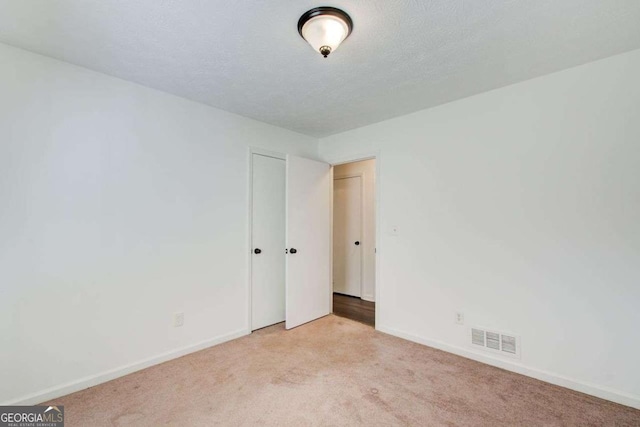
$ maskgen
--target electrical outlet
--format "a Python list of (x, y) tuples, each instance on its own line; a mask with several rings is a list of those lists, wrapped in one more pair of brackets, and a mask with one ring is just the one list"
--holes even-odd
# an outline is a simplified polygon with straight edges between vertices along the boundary
[(464, 323), (464, 313), (460, 312), (456, 312), (455, 316), (455, 320), (456, 324), (463, 325)]
[(176, 312), (178, 313), (174, 313), (173, 321), (174, 327), (182, 327), (184, 324), (184, 313), (182, 312)]

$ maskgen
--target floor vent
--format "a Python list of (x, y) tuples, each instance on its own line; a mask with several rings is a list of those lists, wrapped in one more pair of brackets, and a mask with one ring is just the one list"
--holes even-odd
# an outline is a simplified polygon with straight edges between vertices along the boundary
[(479, 347), (486, 351), (494, 353), (501, 354), (506, 356), (520, 358), (520, 339), (517, 335), (489, 330), (485, 328), (473, 327), (470, 330), (470, 339), (471, 345), (475, 348)]

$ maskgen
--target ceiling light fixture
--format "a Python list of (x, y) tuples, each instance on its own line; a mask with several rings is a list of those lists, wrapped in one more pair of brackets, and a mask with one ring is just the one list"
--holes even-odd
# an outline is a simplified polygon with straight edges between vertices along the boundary
[(298, 32), (315, 50), (320, 52), (325, 58), (332, 52), (336, 50), (341, 43), (352, 33), (353, 23), (348, 14), (339, 9), (331, 7), (317, 7), (308, 11), (301, 16), (298, 22)]

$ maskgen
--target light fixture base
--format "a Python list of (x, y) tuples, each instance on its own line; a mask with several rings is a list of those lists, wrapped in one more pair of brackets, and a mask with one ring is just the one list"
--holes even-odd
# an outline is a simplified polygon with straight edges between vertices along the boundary
[(328, 56), (331, 52), (331, 47), (329, 46), (322, 46), (319, 50), (322, 55), (326, 58), (328, 57)]

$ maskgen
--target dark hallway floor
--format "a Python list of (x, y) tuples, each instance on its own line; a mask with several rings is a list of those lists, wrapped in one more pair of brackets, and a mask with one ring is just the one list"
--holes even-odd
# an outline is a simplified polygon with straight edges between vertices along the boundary
[(353, 320), (375, 327), (375, 303), (373, 302), (365, 301), (359, 298), (336, 293), (333, 293), (333, 313), (338, 316), (347, 318)]

